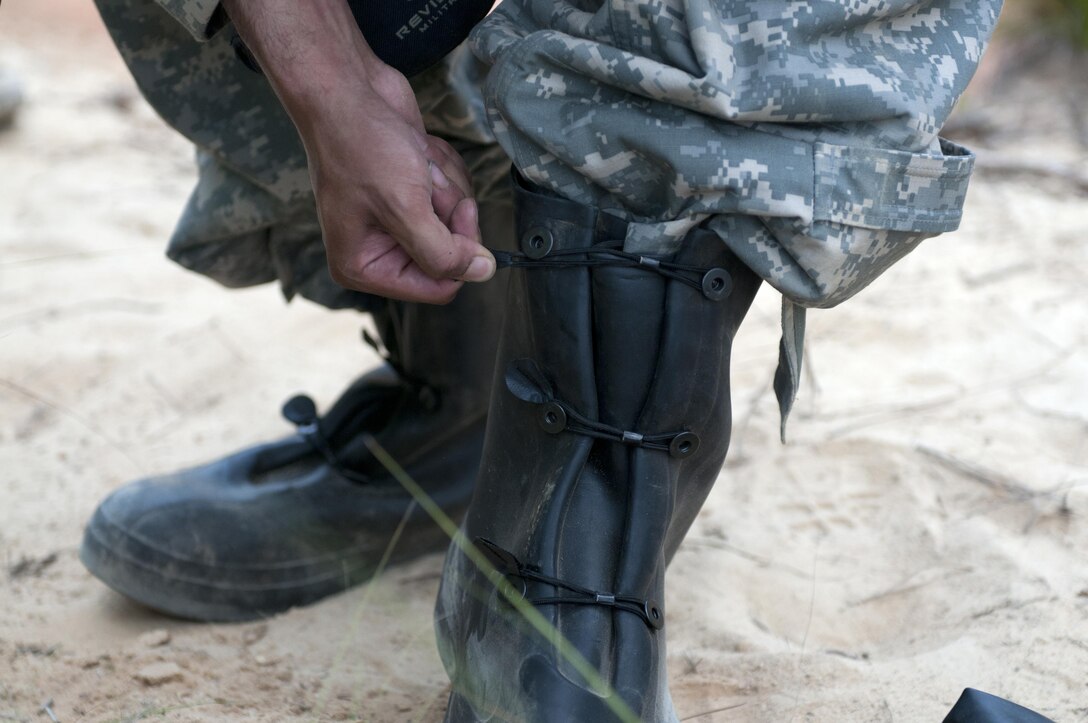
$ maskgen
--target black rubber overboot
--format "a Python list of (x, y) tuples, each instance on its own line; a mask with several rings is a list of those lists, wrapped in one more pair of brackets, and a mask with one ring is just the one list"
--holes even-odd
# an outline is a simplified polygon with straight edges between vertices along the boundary
[[(312, 602), (369, 579), (397, 530), (401, 529), (391, 563), (444, 549), (449, 541), (360, 442), (362, 433), (372, 433), (449, 515), (459, 520), (468, 504), (478, 468), (505, 292), (502, 279), (483, 284), (467, 284), (452, 303), (444, 307), (394, 302), (374, 316), (390, 362), (356, 381), (319, 421), (309, 400), (297, 397), (284, 408), (301, 432), (280, 441), (249, 448), (200, 467), (130, 483), (103, 500), (87, 527), (79, 556), (87, 568), (107, 585), (138, 602), (179, 617), (211, 621), (244, 621)], [(490, 245), (500, 248), (512, 243), (513, 219), (510, 203), (481, 205), (482, 232)]]
[(963, 692), (954, 707), (945, 718), (943, 723), (1054, 723), (1050, 719), (1012, 702), (968, 687)]
[[(725, 458), (731, 423), (728, 371), (732, 339), (761, 281), (708, 232), (695, 231), (675, 258), (632, 257), (604, 239), (623, 237), (613, 220), (586, 207), (523, 190), (518, 193), (518, 229), (524, 255), (511, 259), (520, 269), (511, 279), (481, 472), (462, 530), (465, 541), (489, 559), (502, 577), (484, 575), (456, 544), (449, 549), (436, 609), (436, 628), (441, 656), (454, 686), (446, 721), (603, 721), (621, 719), (620, 707), (640, 721), (675, 721), (665, 670), (666, 611), (662, 607), (665, 568), (708, 494)], [(612, 692), (602, 697), (561, 653), (554, 641), (530, 629), (498, 590), (506, 583), (524, 597), (592, 667)]]

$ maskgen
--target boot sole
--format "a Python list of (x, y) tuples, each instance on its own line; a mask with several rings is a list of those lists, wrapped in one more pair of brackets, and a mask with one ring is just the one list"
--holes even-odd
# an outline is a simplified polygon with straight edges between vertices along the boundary
[[(274, 568), (225, 569), (171, 556), (126, 533), (97, 511), (86, 529), (79, 556), (82, 563), (97, 578), (117, 592), (145, 606), (178, 618), (207, 622), (243, 622), (265, 618), (295, 607), (306, 605), (371, 579), (389, 540), (374, 539), (352, 549), (312, 560), (296, 560)], [(402, 563), (429, 553), (444, 550), (449, 543), (445, 535), (435, 524), (425, 522), (406, 527), (389, 559), (390, 564)]]

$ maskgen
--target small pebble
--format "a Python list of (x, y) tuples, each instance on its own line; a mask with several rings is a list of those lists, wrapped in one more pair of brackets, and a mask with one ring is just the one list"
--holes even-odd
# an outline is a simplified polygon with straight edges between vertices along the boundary
[(166, 629), (154, 629), (139, 636), (138, 641), (142, 646), (150, 648), (161, 647), (171, 642), (171, 635)]
[(83, 669), (90, 669), (98, 667), (101, 665), (110, 663), (110, 655), (100, 655), (96, 657), (89, 657), (77, 658), (75, 662)]
[(182, 671), (177, 664), (170, 662), (158, 662), (146, 666), (139, 670), (134, 676), (144, 684), (150, 686), (157, 686), (177, 680), (182, 677)]

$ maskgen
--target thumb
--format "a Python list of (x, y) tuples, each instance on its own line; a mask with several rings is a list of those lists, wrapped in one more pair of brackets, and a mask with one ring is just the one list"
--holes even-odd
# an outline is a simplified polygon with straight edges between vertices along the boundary
[(469, 240), (476, 254), (466, 271), (460, 278), (465, 281), (480, 282), (490, 279), (495, 274), (496, 266), (494, 257), (487, 248), (482, 245), (482, 238), (479, 226), (478, 211), (478, 206), (473, 198), (464, 198), (455, 207), (450, 216), (449, 227), (454, 237), (461, 237)]
[(454, 279), (478, 282), (486, 281), (494, 275), (496, 265), (494, 257), (479, 241), (476, 219), (476, 203), (466, 197), (455, 208), (450, 221), (453, 232), (436, 216), (428, 198), (416, 203), (402, 213), (398, 213), (386, 229), (425, 273), (435, 279)]

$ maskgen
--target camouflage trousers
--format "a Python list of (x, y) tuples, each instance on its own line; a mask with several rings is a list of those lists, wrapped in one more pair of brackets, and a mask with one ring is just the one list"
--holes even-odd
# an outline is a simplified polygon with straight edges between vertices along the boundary
[[(973, 74), (1000, 10), (1000, 0), (823, 0), (805, 3), (764, 0), (505, 0), (451, 57), (412, 80), (428, 129), (451, 140), (470, 164), (481, 205), (506, 202), (505, 176), (510, 162), (528, 179), (569, 199), (599, 206), (628, 220), (626, 250), (642, 253), (672, 253), (695, 225), (710, 228), (741, 259), (783, 295), (783, 340), (776, 385), (784, 422), (797, 390), (806, 307), (830, 307), (852, 296), (924, 240), (959, 225), (973, 158), (966, 149), (938, 138), (938, 132)], [(278, 280), (288, 298), (297, 293), (333, 308), (369, 308), (372, 298), (336, 286), (328, 275), (302, 148), (293, 127), (265, 81), (235, 60), (216, 0), (97, 0), (103, 17), (142, 91), (159, 113), (198, 146), (199, 180), (168, 245), (171, 259), (232, 287)]]

